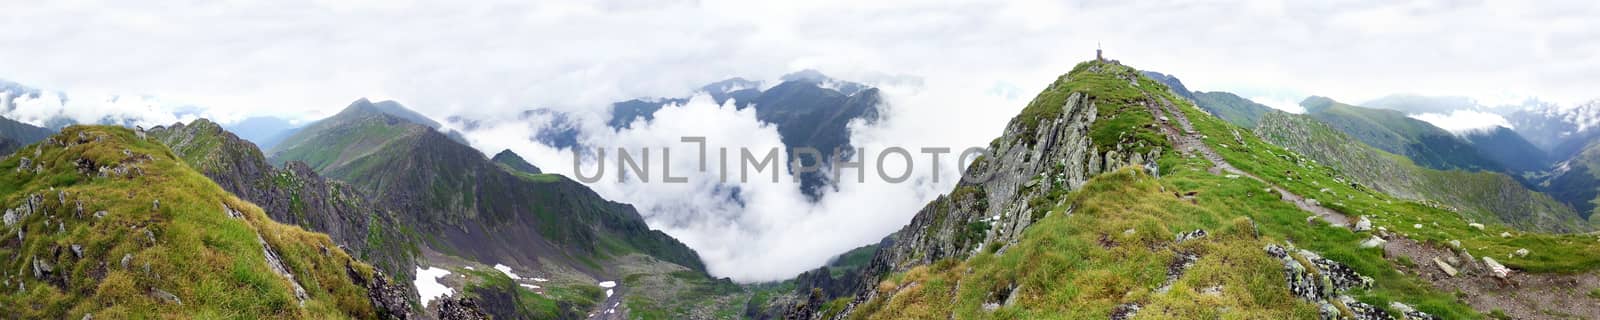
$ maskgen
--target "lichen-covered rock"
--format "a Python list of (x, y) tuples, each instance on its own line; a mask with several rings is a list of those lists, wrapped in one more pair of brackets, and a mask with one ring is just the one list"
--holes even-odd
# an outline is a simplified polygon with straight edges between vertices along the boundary
[(1203, 238), (1207, 236), (1207, 232), (1203, 230), (1198, 229), (1190, 232), (1182, 232), (1176, 235), (1174, 243), (1183, 243), (1187, 241)]
[(356, 285), (365, 287), (368, 292), (368, 298), (374, 309), (379, 319), (403, 320), (414, 318), (409, 301), (410, 300), (406, 285), (390, 282), (388, 276), (380, 269), (374, 269), (370, 280), (351, 266), (347, 265), (346, 269), (347, 273)]
[(447, 298), (436, 302), (431, 308), (434, 312), (439, 320), (485, 320), (490, 318), (488, 314), (484, 312), (474, 299), (466, 298)]
[(1321, 312), (1321, 319), (1393, 319), (1387, 313), (1374, 306), (1359, 302), (1343, 294), (1346, 290), (1370, 288), (1374, 282), (1371, 278), (1361, 275), (1342, 263), (1324, 258), (1310, 251), (1275, 245), (1268, 245), (1264, 249), (1268, 255), (1278, 259), (1282, 262), (1287, 286), (1291, 294), (1303, 300), (1317, 304)]

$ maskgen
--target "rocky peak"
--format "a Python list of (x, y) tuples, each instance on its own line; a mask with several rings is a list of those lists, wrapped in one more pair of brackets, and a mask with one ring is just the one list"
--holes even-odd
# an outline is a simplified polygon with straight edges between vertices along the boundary
[(491, 159), (493, 162), (504, 165), (516, 171), (531, 174), (541, 174), (542, 172), (539, 168), (530, 163), (514, 152), (508, 149), (506, 149), (494, 155)]
[[(988, 154), (972, 163), (967, 169), (967, 176), (988, 178), (960, 182), (952, 192), (933, 201), (919, 211), (908, 225), (889, 237), (867, 266), (859, 269), (850, 309), (879, 295), (875, 287), (883, 276), (945, 259), (964, 259), (984, 250), (1002, 251), (1017, 241), (1028, 226), (1062, 204), (1065, 194), (1080, 187), (1094, 176), (1128, 166), (1135, 166), (1152, 171), (1167, 142), (1158, 135), (1140, 135), (1153, 130), (1155, 118), (1150, 109), (1168, 103), (1165, 86), (1144, 77), (1136, 70), (1113, 62), (1092, 61), (1081, 64), (1039, 95), (1022, 114), (1012, 120), (1000, 137), (991, 143)], [(807, 283), (828, 283), (812, 279)]]

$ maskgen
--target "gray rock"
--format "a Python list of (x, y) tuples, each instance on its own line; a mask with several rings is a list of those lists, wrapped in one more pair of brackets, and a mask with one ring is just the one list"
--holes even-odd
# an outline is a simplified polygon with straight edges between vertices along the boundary
[(76, 257), (81, 259), (83, 256), (83, 248), (81, 245), (75, 244), (71, 244), (73, 245), (70, 245), (71, 250), (74, 254)]
[(1377, 236), (1371, 236), (1370, 238), (1362, 242), (1360, 245), (1361, 248), (1370, 248), (1381, 247), (1387, 243), (1387, 240)]
[(1492, 258), (1485, 256), (1482, 259), (1486, 267), (1492, 275), (1498, 278), (1504, 279), (1508, 277), (1510, 273), (1510, 269), (1499, 263)]
[(1353, 229), (1354, 232), (1361, 232), (1368, 231), (1372, 230), (1372, 222), (1365, 216), (1361, 216), (1359, 220), (1356, 223)]
[(1458, 271), (1453, 267), (1449, 264), (1436, 257), (1432, 259), (1432, 260), (1437, 267), (1442, 271), (1448, 275), (1452, 277), (1458, 275)]
[(120, 262), (120, 266), (124, 269), (128, 269), (129, 268), (129, 264), (131, 261), (133, 257), (131, 254), (126, 254), (121, 258)]
[(478, 305), (476, 300), (468, 298), (448, 298), (442, 300), (430, 307), (434, 312), (439, 320), (483, 320), (490, 318)]
[(179, 305), (183, 305), (182, 300), (177, 296), (171, 293), (161, 289), (157, 288), (151, 288), (151, 295), (158, 299), (171, 303)]
[(49, 263), (36, 257), (33, 259), (32, 268), (33, 276), (37, 279), (45, 279), (53, 273), (53, 266)]
[(1203, 238), (1207, 236), (1207, 232), (1201, 229), (1197, 229), (1190, 232), (1181, 232), (1176, 235), (1174, 243), (1182, 243), (1187, 241), (1192, 240)]
[(294, 295), (303, 308), (305, 300), (308, 298), (306, 291), (296, 279), (295, 275), (284, 266), (278, 253), (258, 234), (258, 242), (262, 249), (268, 267), (275, 273), (285, 278), (291, 283)]

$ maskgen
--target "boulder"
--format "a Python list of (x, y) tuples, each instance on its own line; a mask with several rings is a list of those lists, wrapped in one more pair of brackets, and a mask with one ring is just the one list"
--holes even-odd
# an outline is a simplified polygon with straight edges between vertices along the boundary
[(1360, 248), (1369, 248), (1382, 247), (1388, 241), (1376, 236), (1373, 236), (1368, 239), (1360, 243)]
[(1514, 252), (1515, 255), (1519, 257), (1524, 257), (1528, 256), (1531, 252), (1528, 249), (1524, 248), (1520, 248)]
[(1510, 274), (1510, 269), (1499, 263), (1492, 258), (1486, 256), (1482, 258), (1485, 265), (1492, 275), (1498, 278), (1505, 279)]
[(1368, 231), (1372, 230), (1372, 223), (1366, 216), (1362, 216), (1357, 222), (1354, 227), (1353, 231), (1358, 232)]
[(1459, 272), (1453, 267), (1451, 265), (1436, 257), (1432, 259), (1434, 263), (1441, 271), (1452, 277), (1456, 276)]
[(1478, 230), (1481, 231), (1485, 229), (1484, 225), (1480, 223), (1470, 223), (1469, 226), (1470, 227)]
[(183, 305), (182, 300), (178, 297), (171, 293), (158, 288), (151, 288), (151, 295), (161, 300), (171, 303), (179, 305)]

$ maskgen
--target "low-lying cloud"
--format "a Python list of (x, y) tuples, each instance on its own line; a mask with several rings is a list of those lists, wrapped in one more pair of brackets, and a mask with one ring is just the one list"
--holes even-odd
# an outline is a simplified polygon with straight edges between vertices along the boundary
[[(580, 116), (584, 145), (607, 150), (603, 180), (588, 184), (608, 199), (634, 204), (651, 225), (683, 241), (699, 253), (713, 275), (729, 277), (739, 281), (779, 281), (824, 264), (829, 258), (859, 246), (874, 243), (905, 225), (924, 204), (951, 189), (961, 177), (956, 155), (965, 148), (986, 146), (1025, 102), (1016, 95), (999, 95), (967, 88), (991, 88), (993, 84), (931, 82), (926, 84), (882, 86), (884, 118), (871, 126), (859, 120), (851, 124), (852, 144), (872, 156), (894, 146), (910, 150), (914, 168), (908, 180), (896, 184), (878, 178), (875, 157), (863, 160), (867, 170), (865, 182), (856, 181), (856, 169), (843, 169), (836, 190), (828, 189), (818, 202), (809, 201), (789, 174), (783, 173), (778, 183), (772, 183), (767, 172), (751, 172), (748, 181), (740, 181), (740, 149), (750, 150), (760, 156), (768, 150), (784, 148), (775, 127), (757, 121), (753, 107), (738, 111), (732, 104), (718, 105), (706, 95), (696, 95), (683, 105), (662, 108), (651, 122), (636, 121), (628, 130), (612, 131), (597, 113)], [(532, 117), (526, 121), (487, 123), (466, 135), (475, 146), (484, 150), (512, 149), (546, 171), (574, 177), (573, 152), (530, 142), (527, 138), (546, 124)], [(650, 148), (650, 182), (618, 181), (617, 148), (628, 150), (636, 159), (643, 148)], [(671, 175), (688, 177), (686, 183), (662, 183), (662, 147), (671, 148)], [(708, 171), (699, 172), (698, 145), (681, 142), (685, 136), (706, 138)], [(931, 156), (918, 151), (925, 147), (951, 148), (951, 153), (942, 155), (936, 177)], [(883, 169), (893, 177), (905, 171), (899, 156), (890, 156)], [(587, 157), (581, 165), (583, 176), (595, 176), (596, 159)], [(720, 168), (727, 168), (729, 179), (722, 183)], [(721, 148), (729, 150), (727, 159), (718, 157)]]
[(1432, 113), (1413, 114), (1409, 116), (1415, 119), (1421, 120), (1456, 134), (1461, 134), (1500, 127), (1512, 128), (1510, 122), (1501, 115), (1487, 112), (1464, 110), (1456, 110), (1448, 114)]

